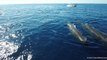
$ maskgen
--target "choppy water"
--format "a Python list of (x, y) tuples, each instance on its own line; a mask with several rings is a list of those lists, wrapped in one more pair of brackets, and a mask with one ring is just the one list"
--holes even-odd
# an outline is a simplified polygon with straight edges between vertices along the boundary
[[(22, 4), (19, 5), (0, 5), (0, 60), (41, 60), (86, 60), (87, 57), (91, 57), (98, 56), (98, 57), (102, 56), (106, 57), (107, 55), (107, 51), (106, 46), (102, 46), (99, 42), (98, 44), (97, 41), (94, 41), (95, 39), (89, 36), (89, 34), (80, 26), (79, 22), (89, 23), (90, 24), (97, 29), (105, 33), (107, 33), (107, 5), (101, 4), (78, 4), (77, 7), (73, 8), (67, 7), (66, 4), (36, 4)], [(89, 41), (91, 41), (88, 46), (81, 45), (78, 40), (73, 37), (75, 36), (70, 35), (70, 31), (68, 30), (67, 23), (70, 22), (71, 22), (76, 24), (78, 29), (83, 33), (83, 35), (87, 37)]]

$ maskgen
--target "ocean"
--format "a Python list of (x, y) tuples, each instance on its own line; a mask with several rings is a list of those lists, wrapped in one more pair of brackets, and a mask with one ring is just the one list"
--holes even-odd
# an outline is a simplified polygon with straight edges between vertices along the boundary
[[(12, 4), (8, 5), (0, 5), (0, 60), (83, 60), (92, 59), (100, 57), (100, 59), (103, 58), (101, 59), (107, 58), (107, 46), (102, 44), (97, 40), (89, 35), (87, 31), (82, 27), (80, 23), (87, 23), (89, 24), (98, 30), (106, 34), (107, 34), (107, 4), (77, 4), (77, 6), (75, 7), (67, 7), (67, 4)], [(87, 37), (87, 40), (91, 42), (88, 43), (88, 45), (84, 45), (79, 42), (71, 33), (68, 28), (67, 23), (70, 23), (68, 22), (73, 23), (76, 25), (78, 30), (83, 34), (83, 36)]]

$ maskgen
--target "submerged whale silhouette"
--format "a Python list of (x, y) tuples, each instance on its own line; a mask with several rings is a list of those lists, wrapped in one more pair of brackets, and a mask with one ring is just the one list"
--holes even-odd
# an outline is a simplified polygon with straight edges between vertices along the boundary
[(102, 32), (101, 32), (97, 30), (93, 27), (87, 23), (83, 25), (84, 27), (88, 32), (89, 33), (98, 40), (104, 42), (102, 43), (107, 43), (107, 35)]
[(77, 30), (79, 29), (77, 29), (75, 24), (68, 23), (67, 25), (70, 31), (80, 42), (80, 43), (85, 44), (87, 39), (88, 38), (84, 37), (80, 31)]

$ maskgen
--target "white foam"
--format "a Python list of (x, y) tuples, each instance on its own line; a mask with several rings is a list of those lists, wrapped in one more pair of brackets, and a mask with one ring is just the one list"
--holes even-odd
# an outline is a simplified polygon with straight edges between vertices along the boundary
[(32, 59), (32, 55), (30, 54), (28, 54), (28, 58), (26, 59), (31, 60)]
[[(26, 55), (21, 55), (15, 60), (24, 60), (24, 56)], [(27, 55), (27, 60), (31, 60), (32, 58), (32, 54), (27, 54), (28, 56)]]
[(11, 37), (15, 38), (19, 37), (15, 35), (17, 34), (11, 34)]
[(16, 52), (18, 48), (18, 45), (16, 45), (13, 43), (12, 43), (5, 41), (0, 41), (0, 59), (4, 59), (5, 57), (5, 59), (10, 55)]

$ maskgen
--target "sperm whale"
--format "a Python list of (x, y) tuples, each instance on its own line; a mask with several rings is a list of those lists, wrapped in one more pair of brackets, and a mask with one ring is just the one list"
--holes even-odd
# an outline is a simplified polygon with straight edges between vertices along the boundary
[(75, 24), (68, 23), (67, 25), (70, 31), (80, 42), (80, 43), (85, 44), (86, 42), (87, 38), (83, 36), (81, 32), (77, 29)]

